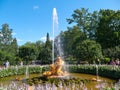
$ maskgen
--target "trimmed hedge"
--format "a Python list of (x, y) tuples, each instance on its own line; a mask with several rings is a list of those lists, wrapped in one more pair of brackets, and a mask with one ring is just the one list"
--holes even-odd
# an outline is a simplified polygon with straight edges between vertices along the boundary
[[(104, 65), (99, 65), (98, 67), (97, 65), (98, 68), (98, 75), (100, 76), (107, 77), (113, 79), (120, 79), (120, 66), (105, 65)], [(96, 65), (73, 65), (68, 67), (70, 73), (83, 73), (96, 75), (97, 71), (96, 67)]]
[[(99, 65), (98, 68), (98, 75), (100, 76), (107, 77), (113, 79), (118, 79), (116, 80), (120, 79), (120, 66), (116, 66), (104, 65)], [(96, 75), (96, 70), (97, 72), (96, 68), (96, 65), (66, 65), (68, 66), (64, 67), (68, 69), (70, 73), (83, 73)], [(26, 70), (26, 66), (22, 66), (24, 67), (13, 67), (2, 69), (0, 71), (0, 76), (1, 78), (4, 77), (15, 75), (20, 75), (25, 74)], [(49, 71), (49, 66), (27, 66), (29, 67), (28, 70), (30, 74), (35, 73), (43, 73), (45, 71)]]
[(21, 67), (15, 67), (5, 68), (0, 70), (0, 78), (14, 75), (21, 75), (26, 73), (26, 67), (28, 67), (28, 71), (30, 74), (35, 73), (42, 73), (42, 67), (40, 66), (25, 66)]

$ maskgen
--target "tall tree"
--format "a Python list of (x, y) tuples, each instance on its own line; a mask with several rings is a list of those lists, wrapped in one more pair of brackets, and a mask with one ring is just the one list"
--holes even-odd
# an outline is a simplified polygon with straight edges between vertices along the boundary
[(12, 38), (12, 29), (10, 29), (8, 24), (6, 24), (6, 23), (2, 25), (2, 29), (0, 29), (1, 30), (0, 33), (0, 50), (2, 54), (0, 54), (4, 56), (0, 56), (5, 58), (1, 59), (0, 60), (4, 60), (5, 61), (3, 62), (8, 61), (12, 64), (14, 64), (15, 56), (17, 53), (18, 48), (17, 44), (17, 40), (14, 38)]
[(52, 46), (49, 36), (49, 34), (47, 32), (46, 39), (45, 46), (42, 48), (40, 54), (39, 52), (39, 57), (38, 57), (41, 61), (42, 64), (48, 64), (52, 63)]
[(65, 57), (67, 57), (73, 55), (74, 51), (74, 47), (76, 47), (76, 43), (79, 41), (80, 42), (86, 39), (86, 35), (82, 32), (80, 30), (78, 26), (75, 26), (71, 28), (68, 28), (68, 31), (64, 31), (66, 32), (62, 33), (61, 37), (64, 39), (62, 40), (64, 52)]
[(114, 47), (120, 44), (120, 12), (119, 10), (117, 11), (106, 9), (108, 10), (100, 10), (100, 17), (101, 15), (100, 19), (100, 23), (99, 21), (97, 29), (95, 33), (96, 37), (96, 41), (100, 43), (103, 49)]
[(74, 54), (78, 60), (80, 59), (82, 61), (88, 61), (89, 63), (93, 63), (95, 60), (103, 58), (102, 53), (101, 46), (98, 42), (97, 44), (94, 40), (84, 40), (83, 42), (79, 43), (78, 44), (75, 49), (76, 53), (75, 51)]
[(45, 48), (51, 48), (51, 44), (49, 34), (48, 32), (46, 36)]
[(90, 38), (92, 39), (94, 34), (95, 34), (95, 30), (97, 26), (99, 19), (98, 21), (99, 18), (98, 17), (99, 15), (97, 11), (95, 11), (92, 13), (89, 12), (88, 9), (82, 8), (80, 9), (76, 9), (72, 15), (72, 18), (71, 19), (67, 19), (67, 22), (70, 24), (74, 23), (78, 26), (80, 30)]
[(9, 52), (9, 46), (11, 45), (12, 39), (12, 29), (10, 29), (8, 24), (3, 24), (2, 27), (0, 34), (0, 38), (1, 48), (3, 50), (5, 50)]

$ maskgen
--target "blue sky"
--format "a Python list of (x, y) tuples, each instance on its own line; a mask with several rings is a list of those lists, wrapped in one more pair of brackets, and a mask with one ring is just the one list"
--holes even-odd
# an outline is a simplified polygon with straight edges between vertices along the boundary
[(66, 18), (71, 18), (71, 14), (72, 15), (74, 10), (77, 9), (84, 8), (88, 8), (91, 12), (95, 10), (106, 9), (119, 10), (120, 8), (120, 0), (0, 0), (0, 28), (2, 28), (1, 25), (5, 23), (9, 24), (9, 26), (12, 30), (13, 28), (13, 37), (16, 37), (18, 41), (18, 45), (22, 45), (28, 41), (35, 42), (39, 40), (43, 40), (47, 33), (49, 33), (50, 37), (52, 37), (52, 18), (53, 8), (56, 8), (58, 16), (58, 20), (59, 24), (58, 27), (58, 31), (55, 32), (56, 35), (57, 33), (58, 32), (63, 31), (67, 29), (67, 26), (69, 26), (66, 21)]

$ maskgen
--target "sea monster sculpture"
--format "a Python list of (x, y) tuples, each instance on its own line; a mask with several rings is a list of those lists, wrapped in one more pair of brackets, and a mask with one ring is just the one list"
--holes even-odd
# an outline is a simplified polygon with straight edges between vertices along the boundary
[(64, 61), (60, 58), (62, 57), (57, 57), (57, 59), (54, 64), (51, 64), (50, 67), (50, 71), (46, 71), (42, 74), (45, 76), (47, 76), (51, 78), (55, 77), (59, 77), (68, 75), (68, 73), (67, 72), (62, 70), (62, 69), (64, 65)]

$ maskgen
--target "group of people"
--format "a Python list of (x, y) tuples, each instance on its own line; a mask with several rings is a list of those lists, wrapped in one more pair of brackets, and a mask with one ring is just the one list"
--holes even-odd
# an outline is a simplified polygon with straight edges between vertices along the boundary
[(120, 67), (120, 62), (119, 58), (115, 59), (110, 60), (109, 64), (112, 65), (119, 65)]
[[(10, 65), (9, 61), (7, 61), (3, 64), (5, 68), (8, 68)], [(19, 64), (21, 66), (23, 66), (23, 61), (20, 61)]]

